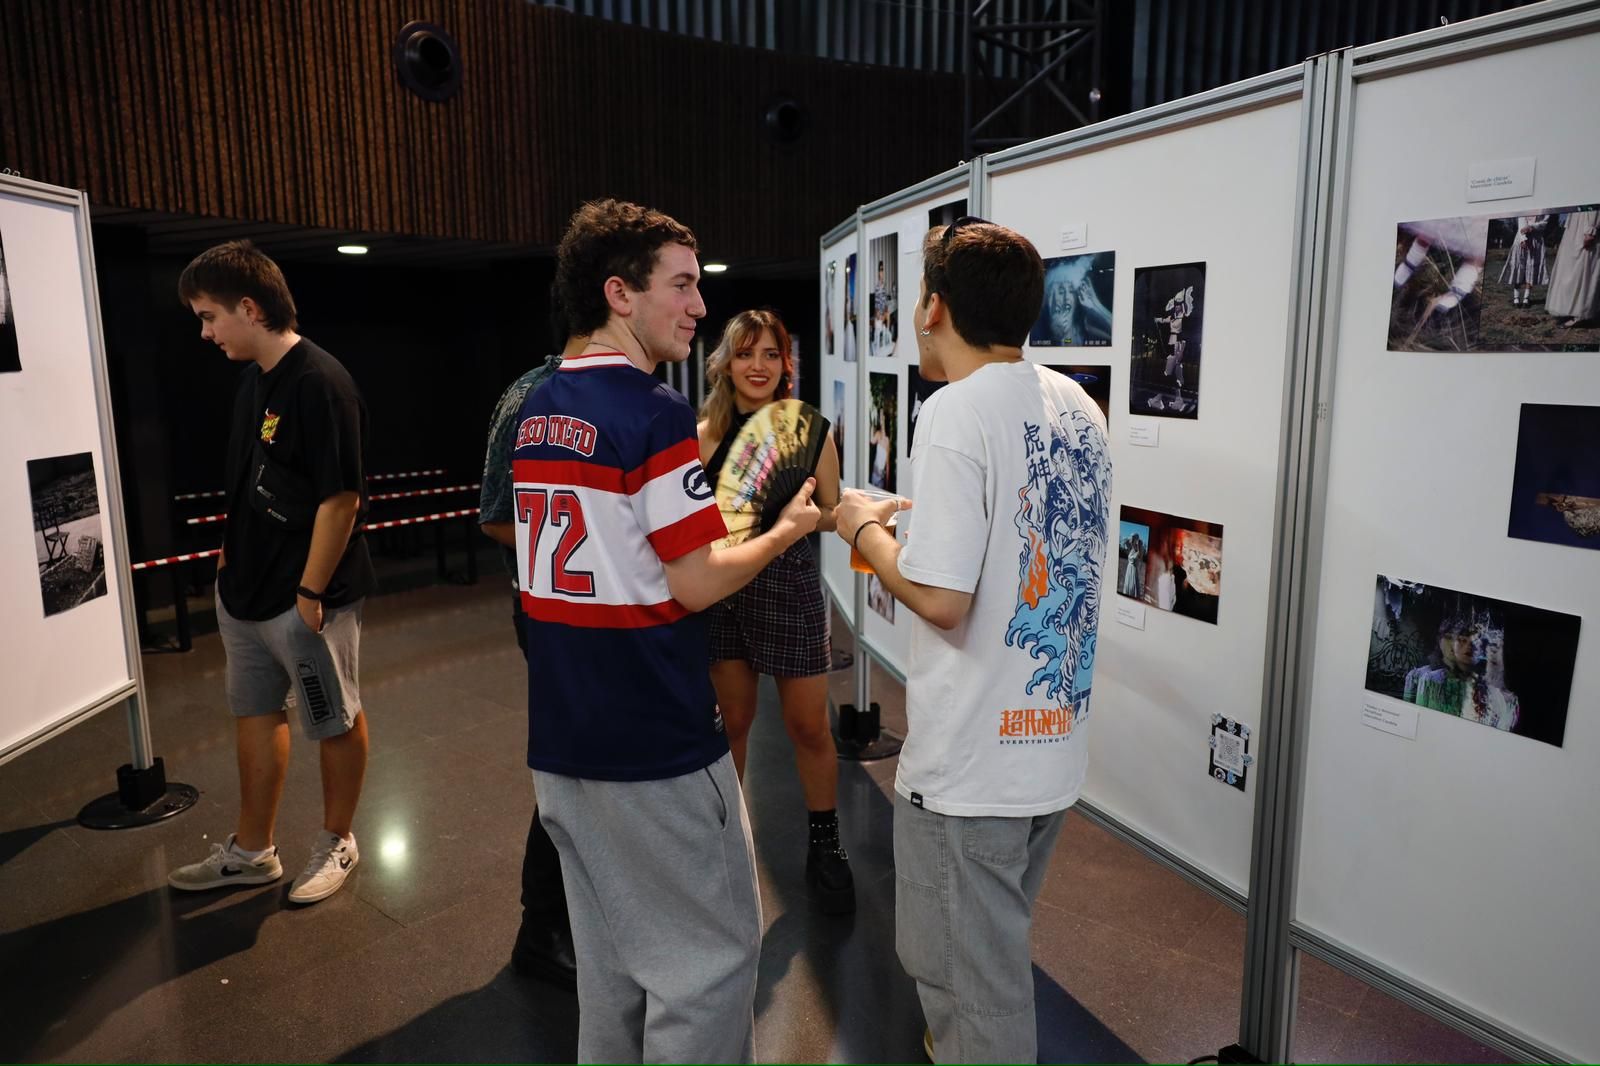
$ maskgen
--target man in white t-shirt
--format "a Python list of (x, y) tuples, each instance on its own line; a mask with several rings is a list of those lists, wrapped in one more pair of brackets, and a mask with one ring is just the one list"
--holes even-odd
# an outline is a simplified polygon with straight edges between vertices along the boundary
[(839, 535), (857, 547), (888, 590), (915, 614), (907, 695), (908, 732), (896, 775), (895, 836), (897, 950), (917, 985), (939, 1062), (1033, 1062), (1038, 1058), (1029, 939), (1032, 907), (1068, 807), (1076, 801), (1086, 768), (1083, 728), (1088, 712), (1105, 563), (1112, 544), (1109, 529), (1110, 468), (1104, 415), (1075, 381), (1023, 359), (1021, 348), (1043, 300), (1043, 266), (1037, 251), (1020, 234), (982, 220), (964, 219), (928, 234), (915, 327), (923, 377), (950, 382), (924, 403), (911, 456), (912, 499), (907, 546), (903, 549), (884, 525), (902, 501), (877, 501), (847, 490), (837, 510)]

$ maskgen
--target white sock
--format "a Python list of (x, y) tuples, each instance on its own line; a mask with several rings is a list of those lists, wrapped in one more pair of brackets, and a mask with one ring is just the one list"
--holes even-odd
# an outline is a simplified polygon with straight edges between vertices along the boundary
[(235, 840), (232, 845), (232, 850), (235, 855), (248, 862), (254, 863), (268, 855), (272, 851), (272, 846), (256, 851), (250, 851), (239, 846)]

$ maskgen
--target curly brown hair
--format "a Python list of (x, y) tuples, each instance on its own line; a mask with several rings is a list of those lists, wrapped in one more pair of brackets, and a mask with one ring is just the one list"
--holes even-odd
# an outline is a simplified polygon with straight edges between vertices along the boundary
[(634, 291), (645, 291), (663, 245), (677, 243), (697, 252), (697, 239), (689, 229), (662, 212), (625, 201), (606, 199), (587, 202), (573, 214), (557, 251), (556, 290), (573, 335), (591, 334), (605, 324), (611, 312), (603, 291), (606, 280), (617, 276)]
[(231, 313), (242, 299), (249, 296), (261, 309), (263, 325), (272, 332), (281, 333), (298, 328), (297, 311), (282, 271), (275, 262), (249, 240), (234, 240), (212, 247), (199, 255), (186, 266), (178, 282), (180, 301), (186, 306), (201, 295), (215, 300)]
[(983, 220), (963, 219), (952, 225), (936, 227), (928, 233), (924, 244), (923, 275), (927, 295), (940, 294), (949, 308), (951, 324), (960, 337), (975, 348), (1022, 346), (1039, 314), (1044, 295), (1044, 270), (1040, 254), (1025, 237), (1013, 230)]

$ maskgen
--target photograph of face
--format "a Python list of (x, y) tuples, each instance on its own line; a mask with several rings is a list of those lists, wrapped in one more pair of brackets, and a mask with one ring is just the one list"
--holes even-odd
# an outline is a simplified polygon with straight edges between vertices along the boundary
[(828, 262), (824, 283), (824, 301), (825, 355), (835, 355), (835, 303), (834, 290), (836, 278), (837, 260)]
[(1600, 286), (1600, 249), (1595, 232), (1600, 210), (1592, 206), (1536, 210), (1524, 215), (1489, 219), (1477, 348), (1486, 351), (1600, 351), (1600, 307), (1596, 307)]
[(1205, 263), (1136, 268), (1134, 281), (1133, 340), (1130, 373), (1129, 410), (1135, 414), (1194, 419), (1198, 417), (1205, 303)]
[(107, 593), (98, 490), (91, 453), (84, 453), (31, 460), (27, 462), (38, 569), (44, 613), (47, 617), (73, 608)]
[(1040, 315), (1030, 334), (1028, 344), (1033, 347), (1108, 346), (1111, 341), (1111, 310), (1114, 300), (1115, 252), (1098, 252), (1044, 260), (1045, 272), (1045, 293)]
[(888, 357), (894, 355), (897, 340), (898, 296), (897, 282), (898, 272), (898, 234), (891, 234), (872, 240), (869, 245), (869, 265), (873, 270), (870, 301), (871, 319), (869, 326), (869, 353), (876, 357)]
[(1144, 566), (1147, 558), (1150, 539), (1150, 529), (1147, 525), (1123, 519), (1120, 523), (1118, 546), (1118, 594), (1134, 599), (1142, 599), (1144, 595)]
[[(1222, 577), (1223, 528), (1220, 524), (1193, 520), (1155, 511), (1123, 506), (1120, 510), (1121, 528), (1119, 538), (1119, 593), (1159, 609), (1217, 624)], [(1128, 553), (1143, 552), (1142, 575)], [(1134, 578), (1127, 577), (1130, 566), (1135, 570)], [(1138, 543), (1132, 543), (1129, 537), (1138, 537)]]
[(1111, 367), (1107, 365), (1050, 365), (1049, 368), (1070, 378), (1080, 385), (1101, 410), (1106, 419), (1109, 428), (1111, 420), (1110, 404), (1111, 396)]
[(6, 264), (3, 234), (0, 234), (0, 373), (19, 372), (21, 368)]
[(845, 429), (847, 414), (845, 391), (845, 383), (841, 380), (833, 380), (832, 434), (838, 453), (841, 471), (849, 470), (844, 461)]
[(848, 362), (857, 362), (857, 329), (856, 266), (857, 256), (853, 253), (846, 257), (845, 272), (843, 359)]
[(908, 365), (908, 456), (914, 446), (917, 422), (923, 405), (934, 393), (944, 386), (946, 382), (934, 381), (921, 377), (918, 365)]
[(1506, 732), (1514, 733), (1557, 746), (1562, 746), (1581, 621), (1576, 616), (1379, 575), (1377, 579), (1365, 687), (1369, 690)]
[(870, 396), (868, 429), (869, 461), (869, 481), (872, 486), (888, 492), (896, 492), (897, 468), (897, 425), (898, 375), (874, 372), (869, 375)]
[(1522, 404), (1508, 528), (1511, 537), (1600, 551), (1600, 406), (1552, 404)]

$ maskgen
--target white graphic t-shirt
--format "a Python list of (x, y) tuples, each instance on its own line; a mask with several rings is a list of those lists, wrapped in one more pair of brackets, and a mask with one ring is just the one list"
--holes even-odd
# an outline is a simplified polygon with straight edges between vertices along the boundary
[(1082, 730), (1088, 712), (1109, 535), (1111, 474), (1104, 415), (1077, 383), (1045, 367), (1024, 362), (987, 365), (933, 394), (921, 409), (913, 453), (907, 545), (899, 557), (900, 573), (917, 583), (975, 593), (969, 614), (955, 629), (946, 632), (914, 616), (907, 695), (908, 733), (899, 761), (895, 789), (912, 802), (945, 815), (1027, 817), (1064, 809), (1076, 801), (1087, 767)]

